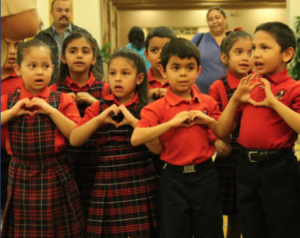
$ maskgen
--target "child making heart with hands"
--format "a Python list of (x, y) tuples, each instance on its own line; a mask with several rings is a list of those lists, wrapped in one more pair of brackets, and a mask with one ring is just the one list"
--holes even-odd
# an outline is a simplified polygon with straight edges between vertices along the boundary
[(101, 98), (109, 94), (109, 84), (100, 80), (102, 77), (94, 66), (96, 62), (96, 43), (91, 36), (81, 32), (74, 32), (65, 39), (62, 46), (62, 53), (59, 77), (56, 83), (50, 86), (50, 89), (54, 91), (59, 91), (67, 93), (73, 97), (76, 102), (82, 118), (83, 118), (85, 109), (93, 103), (97, 101)]
[[(144, 145), (137, 147), (133, 147), (130, 142), (131, 135), (138, 121), (140, 111), (147, 103), (147, 75), (143, 59), (137, 53), (130, 49), (126, 48), (119, 48), (111, 57), (109, 63), (108, 77), (112, 94), (91, 105), (86, 111), (84, 116), (72, 132), (70, 138), (70, 142), (72, 146), (79, 146), (85, 142), (91, 135), (97, 138), (97, 145), (99, 150), (95, 177), (88, 215), (88, 225), (87, 227), (88, 237), (100, 236), (145, 237), (149, 237), (155, 233), (157, 229), (156, 198), (157, 175), (156, 175), (150, 155), (150, 151)], [(158, 143), (157, 140), (152, 143)]]
[(236, 171), (237, 197), (237, 205), (243, 237), (263, 238), (268, 237), (278, 238), (283, 237), (293, 237), (298, 238), (300, 234), (300, 192), (299, 188), (300, 178), (300, 171), (299, 164), (293, 150), (294, 143), (298, 138), (300, 131), (300, 84), (292, 79), (288, 74), (287, 64), (292, 60), (296, 47), (296, 38), (292, 29), (280, 22), (267, 22), (256, 27), (252, 42), (252, 56), (255, 70), (259, 77), (254, 74), (241, 79), (240, 83), (219, 119), (216, 129), (217, 136), (224, 136), (231, 133), (236, 124), (240, 125), (238, 142), (241, 146), (241, 152)]
[(22, 76), (25, 86), (20, 90), (1, 97), (1, 125), (4, 129), (6, 136), (6, 152), (12, 156), (9, 171), (8, 197), (5, 209), (1, 237), (64, 237), (68, 236), (85, 237), (85, 221), (84, 213), (78, 190), (74, 180), (72, 171), (66, 159), (65, 147), (66, 147), (65, 137), (69, 137), (71, 131), (76, 125), (80, 115), (73, 99), (68, 95), (56, 92), (51, 92), (47, 86), (50, 81), (53, 70), (51, 51), (46, 44), (38, 40), (31, 40), (19, 46), (15, 68), (18, 75)]
[[(50, 89), (54, 91), (60, 91), (68, 94), (74, 98), (82, 118), (86, 109), (86, 108), (103, 97), (109, 94), (109, 84), (100, 80), (102, 77), (97, 71), (95, 67), (96, 59), (96, 51), (97, 47), (96, 43), (92, 37), (82, 32), (74, 32), (65, 39), (62, 46), (62, 52), (59, 77), (56, 83), (50, 86)], [(90, 196), (92, 189), (97, 161), (97, 152), (96, 139), (92, 137), (80, 147), (75, 148), (69, 145), (67, 148), (68, 158), (72, 165), (75, 180), (77, 184), (86, 213), (88, 211)]]

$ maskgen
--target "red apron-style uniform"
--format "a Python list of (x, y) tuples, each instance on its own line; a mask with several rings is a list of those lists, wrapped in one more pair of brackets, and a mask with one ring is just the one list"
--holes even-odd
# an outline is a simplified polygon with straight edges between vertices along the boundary
[[(117, 128), (113, 125), (109, 124), (105, 124), (100, 126), (94, 134), (96, 135), (99, 152), (98, 164), (94, 184), (89, 212), (87, 229), (88, 237), (109, 237), (113, 238), (126, 237), (132, 237), (148, 235), (157, 232), (156, 190), (157, 188), (157, 178), (150, 155), (150, 151), (144, 145), (136, 147), (132, 146), (130, 140), (133, 130), (131, 126), (127, 125)], [(78, 124), (78, 126), (98, 115), (113, 104), (120, 105), (112, 94), (95, 103), (86, 110), (85, 116)], [(132, 114), (137, 105), (138, 98), (137, 93), (132, 101), (125, 105)]]
[[(5, 210), (4, 219), (1, 237), (10, 237), (14, 238), (23, 237), (47, 237), (51, 238), (74, 237), (85, 237), (85, 228), (86, 222), (82, 205), (77, 187), (74, 180), (72, 172), (63, 150), (57, 154), (55, 141), (57, 130), (56, 126), (48, 115), (37, 114), (32, 117), (27, 115), (14, 118), (8, 122), (8, 127), (10, 147), (12, 154), (12, 159), (9, 170), (8, 199)], [(55, 92), (51, 92), (48, 99), (48, 103), (53, 107), (59, 109), (61, 97), (61, 93)], [(15, 92), (8, 95), (7, 102), (7, 109), (12, 108), (20, 99), (20, 92)]]
[[(96, 143), (96, 139), (93, 135), (82, 146), (76, 147), (72, 147), (69, 143), (66, 150), (66, 151), (73, 170), (75, 181), (77, 185), (86, 214), (87, 215), (90, 204), (90, 198), (94, 181), (96, 171), (97, 161), (99, 157)], [(83, 86), (79, 87), (77, 83), (73, 81), (68, 77), (62, 82), (55, 84), (50, 87), (53, 91), (59, 91), (65, 93), (75, 92), (75, 94), (79, 92), (86, 92), (88, 93), (98, 100), (108, 95), (109, 93), (109, 84), (103, 81), (98, 80), (94, 78), (93, 74), (90, 71), (90, 77), (87, 81)], [(83, 117), (86, 109), (91, 105), (87, 103), (83, 102), (77, 104), (78, 109), (81, 117)]]
[[(231, 153), (227, 156), (223, 156), (221, 157), (217, 156), (214, 162), (217, 171), (220, 177), (221, 182), (222, 196), (222, 207), (224, 215), (232, 215), (237, 214), (237, 192), (235, 178), (236, 167), (240, 153), (241, 147), (237, 142), (239, 134), (239, 125), (232, 133), (232, 139), (230, 143), (232, 147)], [(237, 87), (239, 83), (239, 79), (237, 79), (228, 69), (228, 73), (226, 76), (222, 77), (211, 85), (209, 91), (209, 95), (213, 97), (218, 103), (221, 111), (225, 111), (224, 110)]]

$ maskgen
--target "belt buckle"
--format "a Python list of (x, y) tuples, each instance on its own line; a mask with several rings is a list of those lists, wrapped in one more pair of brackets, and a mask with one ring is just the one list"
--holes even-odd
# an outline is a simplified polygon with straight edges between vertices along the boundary
[(251, 155), (253, 154), (257, 154), (259, 152), (257, 151), (249, 151), (248, 154), (249, 161), (253, 163), (257, 163), (260, 161), (255, 161), (251, 159)]
[(189, 173), (196, 172), (195, 167), (195, 165), (186, 165), (188, 166), (184, 166), (184, 172), (182, 173)]

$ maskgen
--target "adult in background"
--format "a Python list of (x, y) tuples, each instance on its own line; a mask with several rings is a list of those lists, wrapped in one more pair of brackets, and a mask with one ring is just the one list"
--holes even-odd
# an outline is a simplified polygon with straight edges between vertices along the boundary
[(125, 46), (137, 52), (143, 59), (144, 60), (147, 71), (148, 72), (151, 67), (151, 65), (149, 61), (147, 61), (147, 60), (144, 53), (146, 49), (145, 48), (145, 36), (143, 30), (139, 27), (133, 26), (135, 27), (132, 27), (128, 35), (128, 39), (130, 43), (127, 45)]
[[(64, 39), (68, 36), (75, 31), (79, 31), (91, 35), (88, 31), (75, 25), (71, 21), (72, 11), (71, 4), (69, 0), (53, 0), (51, 7), (51, 11), (50, 12), (53, 18), (53, 24), (48, 28), (38, 33), (35, 37), (35, 39), (39, 39), (49, 45), (51, 49), (53, 57), (53, 63), (55, 66), (49, 86), (56, 82), (56, 80), (58, 77), (60, 63), (62, 44)], [(102, 58), (98, 44), (97, 44), (96, 54), (96, 58), (97, 58), (95, 66), (97, 71), (103, 75), (103, 65)]]
[(191, 41), (196, 44), (199, 49), (201, 53), (201, 58), (202, 70), (197, 79), (196, 80), (196, 84), (202, 93), (208, 94), (209, 86), (215, 81), (222, 76), (226, 74), (226, 70), (222, 65), (220, 58), (221, 53), (220, 50), (220, 45), (222, 41), (226, 36), (226, 30), (227, 18), (225, 13), (223, 9), (217, 6), (208, 9), (207, 15), (207, 19), (209, 30), (209, 32), (205, 33), (199, 33), (194, 36)]

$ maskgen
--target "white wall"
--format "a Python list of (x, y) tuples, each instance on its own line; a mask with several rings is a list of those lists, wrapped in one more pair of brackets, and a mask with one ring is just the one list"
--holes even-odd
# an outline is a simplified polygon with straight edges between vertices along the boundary
[(101, 49), (101, 34), (100, 5), (100, 1), (98, 0), (90, 0), (86, 1), (82, 0), (73, 0), (73, 19), (74, 19), (73, 23), (83, 28), (89, 32), (96, 39), (99, 46)]
[[(132, 26), (138, 26), (143, 28), (154, 27), (163, 25), (169, 27), (196, 27), (207, 26), (206, 17), (207, 10), (184, 10), (180, 11), (178, 10), (174, 11), (166, 10), (143, 10), (139, 11), (120, 11), (120, 23), (119, 27), (120, 31), (120, 46), (125, 46), (128, 42), (127, 35)], [(286, 9), (282, 8), (267, 9), (263, 9), (225, 9), (226, 14), (227, 14), (229, 30), (239, 27), (243, 27), (244, 30), (250, 33), (254, 32), (256, 26), (264, 22), (271, 21), (278, 21), (286, 23), (287, 22)], [(300, 0), (291, 0), (295, 2)]]
[(43, 24), (44, 24), (43, 29), (45, 29), (49, 27), (49, 17), (50, 13), (49, 6), (49, 2), (46, 0), (38, 0), (36, 1), (37, 7), (37, 11), (41, 20), (42, 20)]
[(300, 1), (298, 0), (288, 0), (286, 1), (287, 5), (287, 25), (288, 23), (290, 27), (295, 30), (295, 28), (293, 22), (295, 21), (294, 17), (296, 16), (300, 16)]

